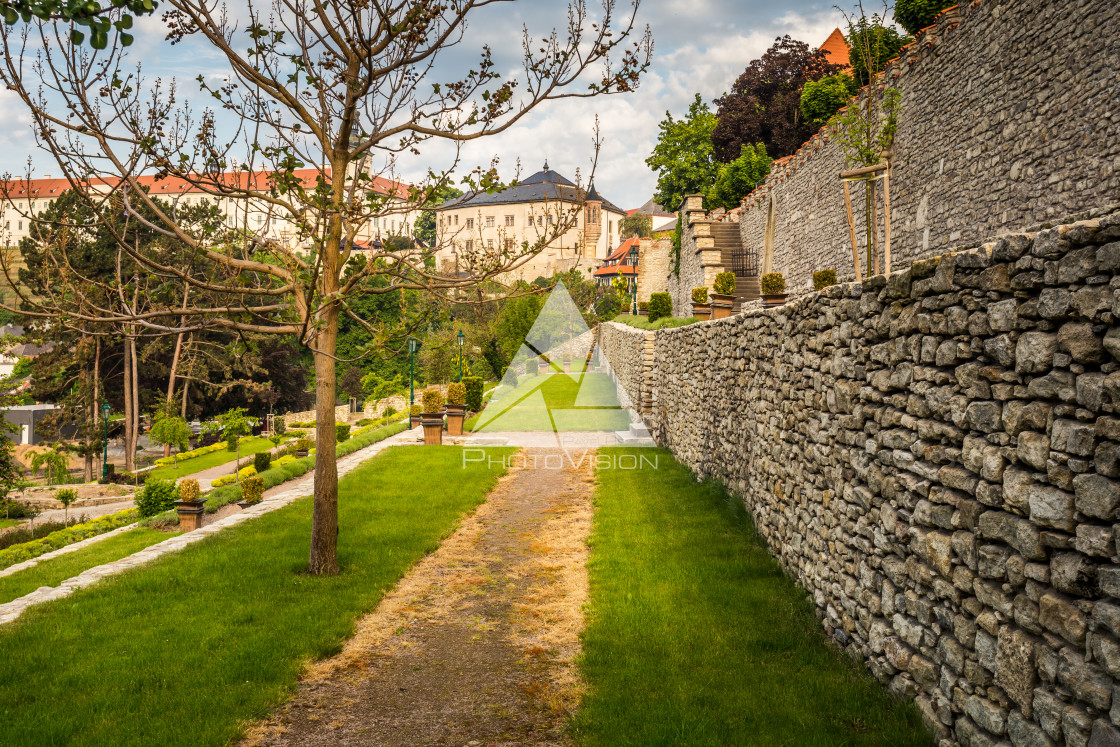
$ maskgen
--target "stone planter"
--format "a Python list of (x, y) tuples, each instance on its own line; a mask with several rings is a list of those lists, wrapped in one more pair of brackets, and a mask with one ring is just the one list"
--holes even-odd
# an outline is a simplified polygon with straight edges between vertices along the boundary
[(180, 528), (184, 531), (193, 531), (201, 527), (202, 521), (202, 516), (204, 512), (205, 500), (200, 499), (193, 501), (176, 501), (175, 504), (179, 519)]
[(421, 418), (421, 424), (423, 427), (425, 445), (442, 445), (442, 440), (443, 424), (444, 420), (442, 411), (435, 413), (422, 413)]
[(410, 429), (416, 428), (421, 425), (422, 419), (422, 415), (410, 415), (409, 421)]
[(463, 425), (465, 417), (466, 404), (447, 404), (447, 431), (450, 436), (459, 436), (463, 435)]
[(783, 293), (781, 294), (762, 294), (763, 306), (765, 308), (769, 308), (779, 306), (785, 304), (788, 298), (788, 294)]
[(647, 309), (643, 309), (639, 308), (638, 311), (638, 315), (643, 317), (648, 316), (648, 307)]
[(564, 364), (564, 372), (566, 373), (570, 373), (571, 371), (571, 361), (565, 361)]
[(712, 310), (710, 305), (706, 303), (702, 304), (696, 303), (692, 303), (692, 314), (698, 319), (703, 320), (708, 320), (711, 315)]
[(297, 449), (295, 453), (297, 458), (303, 458), (308, 456), (309, 450), (303, 450)]
[(547, 374), (550, 370), (550, 366), (548, 363), (541, 361), (538, 365), (538, 373), (541, 375)]
[(713, 320), (718, 319), (728, 318), (731, 314), (734, 302), (734, 295), (717, 294), (713, 293), (710, 296), (711, 317)]

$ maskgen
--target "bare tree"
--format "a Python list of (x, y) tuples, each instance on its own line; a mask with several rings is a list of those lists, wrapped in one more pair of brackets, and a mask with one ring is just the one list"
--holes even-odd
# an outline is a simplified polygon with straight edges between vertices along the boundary
[[(145, 80), (117, 43), (102, 52), (70, 44), (70, 26), (52, 20), (4, 29), (1, 80), (30, 110), (40, 146), (53, 155), (71, 185), (102, 215), (120, 211), (188, 248), (174, 263), (133, 243), (108, 219), (99, 229), (113, 233), (122, 255), (147, 275), (148, 298), (140, 299), (126, 276), (116, 278), (115, 304), (102, 304), (73, 273), (60, 272), (60, 301), (23, 298), (39, 314), (87, 325), (127, 325), (137, 333), (176, 335), (208, 328), (293, 335), (314, 354), (317, 389), (317, 439), (314, 508), (309, 571), (318, 574), (336, 573), (337, 495), (334, 418), (336, 343), (339, 315), (348, 314), (389, 345), (403, 345), (404, 334), (351, 313), (347, 301), (360, 293), (391, 293), (411, 288), (446, 298), (480, 282), (503, 278), (576, 223), (577, 210), (529, 244), (458, 251), (457, 273), (431, 267), (435, 247), (378, 245), (373, 221), (423, 207), (460, 169), (462, 144), (506, 131), (546, 101), (631, 92), (651, 60), (653, 40), (634, 26), (639, 0), (620, 10), (617, 0), (604, 0), (594, 13), (580, 0), (567, 7), (566, 27), (538, 38), (523, 30), (520, 71), (504, 80), (485, 45), (472, 69), (444, 78), (437, 63), (445, 50), (464, 42), (467, 19), (504, 0), (285, 0), (233, 10), (210, 0), (166, 0), (171, 44), (190, 36), (201, 38), (228, 63), (228, 79), (216, 85), (200, 75), (199, 84), (224, 114), (183, 105), (174, 84)], [(144, 174), (181, 181), (210, 198), (224, 218), (216, 224), (186, 220), (177, 203), (165, 204), (141, 182)], [(439, 140), (453, 142), (455, 155), (420, 184), (401, 188), (395, 174), (400, 157), (420, 155), (423, 144)], [(470, 171), (469, 187), (492, 190), (503, 186), (495, 164)], [(291, 228), (285, 237), (271, 229), (274, 216)], [(57, 256), (58, 268), (68, 267), (66, 256)]]

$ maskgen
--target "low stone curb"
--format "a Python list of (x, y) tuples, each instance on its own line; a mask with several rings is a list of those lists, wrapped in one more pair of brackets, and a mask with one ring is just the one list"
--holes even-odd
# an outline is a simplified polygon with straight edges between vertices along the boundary
[[(286, 490), (263, 500), (258, 505), (245, 509), (192, 532), (171, 538), (119, 560), (88, 569), (77, 576), (66, 580), (57, 587), (44, 587), (0, 606), (0, 625), (12, 622), (20, 617), (26, 609), (36, 604), (66, 597), (77, 590), (93, 584), (102, 579), (146, 563), (200, 541), (226, 528), (284, 507), (309, 494), (314, 484), (314, 471), (312, 470)], [(404, 431), (351, 454), (337, 462), (337, 471), (340, 478), (379, 452), (391, 446), (416, 443), (416, 430)], [(104, 538), (137, 526), (133, 524), (47, 554), (32, 560), (39, 561), (66, 551), (72, 551), (87, 543)], [(14, 571), (19, 566), (11, 566), (2, 576)], [(25, 561), (21, 566), (27, 567), (33, 561)]]

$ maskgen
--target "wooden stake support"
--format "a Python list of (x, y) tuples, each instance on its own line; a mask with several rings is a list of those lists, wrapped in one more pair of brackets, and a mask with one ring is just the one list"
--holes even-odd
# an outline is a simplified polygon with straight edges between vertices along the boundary
[(853, 217), (849, 184), (848, 180), (844, 180), (843, 183), (847, 216), (850, 238), (852, 246), (856, 282), (862, 282), (862, 275)]
[(884, 248), (884, 273), (889, 277), (891, 273), (891, 227), (890, 204), (889, 177), (889, 168), (883, 173), (884, 191), (884, 215), (885, 225)]

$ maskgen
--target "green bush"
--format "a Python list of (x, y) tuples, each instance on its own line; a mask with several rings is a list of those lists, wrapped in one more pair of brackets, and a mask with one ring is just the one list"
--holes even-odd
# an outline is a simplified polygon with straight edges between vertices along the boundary
[(263, 495), (264, 489), (264, 481), (262, 477), (258, 475), (245, 478), (241, 484), (241, 499), (250, 503), (256, 503), (260, 501)]
[(410, 416), (418, 416), (422, 414), (423, 410), (423, 406), (419, 404), (415, 404), (410, 407)]
[(138, 510), (133, 508), (56, 531), (41, 539), (12, 546), (0, 551), (0, 569), (31, 559), (74, 543), (118, 528), (134, 522), (138, 516)]
[(455, 382), (448, 385), (447, 396), (447, 402), (450, 404), (455, 404), (460, 405), (465, 404), (465, 385), (459, 382)]
[(639, 301), (638, 304), (638, 309), (641, 311), (648, 311), (649, 303), (645, 301)]
[(785, 281), (783, 275), (777, 272), (772, 272), (762, 276), (760, 284), (761, 286), (761, 293), (764, 295), (777, 295), (785, 292)]
[(813, 272), (813, 280), (814, 290), (818, 291), (830, 286), (837, 285), (837, 280), (836, 271), (833, 269), (823, 269)]
[(372, 418), (363, 418), (358, 420), (356, 424), (359, 428), (363, 428), (370, 425), (374, 424), (378, 421)]
[(284, 435), (287, 430), (286, 420), (282, 417), (274, 417), (274, 432), (278, 435)]
[(708, 289), (705, 287), (697, 287), (692, 289), (691, 294), (692, 302), (696, 304), (706, 304), (708, 301)]
[(713, 283), (713, 292), (720, 295), (734, 295), (736, 284), (735, 275), (728, 270), (718, 273)]
[(254, 454), (253, 465), (258, 473), (263, 472), (269, 468), (272, 458), (270, 452), (261, 452)]
[(311, 447), (311, 439), (304, 437), (302, 437), (297, 440), (296, 447), (296, 451), (309, 451)]
[(897, 0), (894, 9), (894, 20), (911, 35), (933, 24), (937, 16), (942, 10), (956, 4), (956, 0)]
[(467, 410), (474, 412), (480, 412), (482, 409), (482, 403), (484, 387), (484, 383), (482, 377), (467, 377), (465, 380), (465, 402)]
[(336, 424), (336, 442), (341, 443), (349, 440), (351, 434), (350, 433), (351, 428), (349, 424)]
[(665, 317), (671, 317), (672, 313), (672, 301), (669, 293), (665, 292), (660, 292), (651, 294), (649, 305), (648, 319), (652, 322)]
[(137, 493), (135, 501), (140, 516), (149, 517), (167, 510), (173, 507), (177, 496), (175, 481), (155, 479), (147, 481), (142, 489)]

